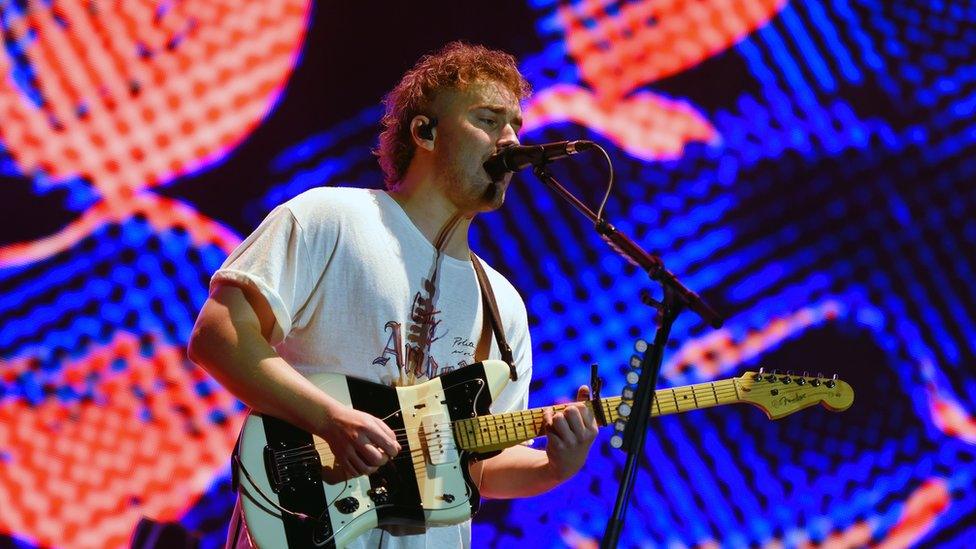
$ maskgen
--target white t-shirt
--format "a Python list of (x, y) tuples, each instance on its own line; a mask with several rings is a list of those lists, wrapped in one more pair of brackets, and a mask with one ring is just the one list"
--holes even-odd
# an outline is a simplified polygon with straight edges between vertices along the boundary
[[(273, 210), (258, 228), (232, 253), (212, 278), (211, 285), (224, 281), (253, 286), (267, 299), (276, 321), (270, 341), (282, 358), (304, 375), (330, 371), (388, 385), (411, 385), (474, 362), (473, 354), (483, 326), (480, 290), (471, 262), (439, 254), (399, 205), (384, 191), (346, 188), (317, 188), (304, 193)], [(518, 381), (510, 383), (490, 406), (493, 414), (527, 408), (532, 357), (525, 304), (510, 282), (489, 266), (485, 265), (518, 371)], [(394, 536), (375, 529), (349, 547), (447, 547), (470, 546), (470, 520), (460, 525), (427, 529), (426, 535)], [(489, 358), (501, 359), (493, 336)]]

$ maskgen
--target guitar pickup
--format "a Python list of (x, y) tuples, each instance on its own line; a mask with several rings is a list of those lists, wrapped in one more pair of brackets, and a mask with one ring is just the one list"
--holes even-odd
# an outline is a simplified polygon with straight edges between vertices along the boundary
[(441, 465), (458, 461), (459, 457), (450, 421), (444, 414), (433, 414), (421, 418), (420, 436), (426, 460), (432, 465)]

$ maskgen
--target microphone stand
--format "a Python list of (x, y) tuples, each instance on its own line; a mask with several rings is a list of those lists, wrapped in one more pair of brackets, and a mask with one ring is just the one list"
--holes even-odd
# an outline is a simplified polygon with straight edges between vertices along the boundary
[(600, 218), (557, 181), (545, 168), (546, 162), (542, 160), (534, 165), (534, 174), (548, 186), (594, 223), (597, 233), (619, 254), (631, 263), (645, 271), (649, 277), (662, 285), (664, 297), (661, 303), (649, 298), (643, 300), (658, 310), (658, 325), (652, 347), (645, 352), (641, 362), (640, 374), (631, 414), (625, 426), (622, 448), (627, 454), (624, 470), (613, 511), (600, 545), (601, 549), (616, 548), (622, 530), (626, 509), (633, 489), (637, 466), (643, 451), (652, 400), (663, 358), (664, 351), (674, 322), (683, 309), (688, 308), (696, 313), (713, 327), (718, 328), (724, 323), (722, 317), (696, 294), (681, 283), (674, 274), (666, 269), (661, 258), (646, 251), (611, 224)]

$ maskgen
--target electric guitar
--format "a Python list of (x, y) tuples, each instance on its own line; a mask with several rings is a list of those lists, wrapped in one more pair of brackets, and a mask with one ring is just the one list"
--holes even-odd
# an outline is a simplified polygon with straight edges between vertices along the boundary
[[(395, 388), (335, 374), (312, 376), (312, 382), (339, 401), (380, 418), (396, 433), (402, 451), (372, 475), (352, 477), (340, 470), (325, 440), (273, 417), (252, 412), (246, 420), (234, 455), (234, 481), (240, 491), (244, 518), (253, 542), (263, 548), (341, 547), (364, 532), (379, 525), (398, 524), (429, 526), (457, 524), (471, 517), (480, 507), (480, 493), (467, 468), (473, 457), (483, 458), (540, 435), (545, 408), (490, 415), (489, 406), (508, 382), (509, 368), (504, 362), (491, 360), (463, 367), (418, 385)], [(772, 420), (820, 403), (833, 412), (849, 409), (854, 399), (852, 387), (841, 380), (802, 376), (765, 374), (762, 370), (733, 378), (656, 391), (651, 410), (653, 417), (734, 403), (748, 403), (760, 407)], [(620, 405), (629, 402), (614, 397), (595, 399), (586, 403), (605, 424), (620, 420)], [(558, 411), (567, 405), (555, 405), (547, 408)]]

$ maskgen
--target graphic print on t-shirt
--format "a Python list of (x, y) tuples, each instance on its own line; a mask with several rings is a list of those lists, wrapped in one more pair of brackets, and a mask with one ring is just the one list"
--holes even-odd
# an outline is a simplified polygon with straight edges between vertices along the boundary
[(474, 356), (474, 345), (466, 338), (455, 336), (451, 353), (453, 362), (455, 356), (459, 359), (451, 364), (441, 364), (432, 356), (431, 345), (449, 334), (449, 328), (441, 326), (440, 311), (435, 308), (436, 285), (434, 281), (436, 274), (436, 269), (433, 277), (423, 279), (422, 290), (415, 293), (411, 305), (410, 322), (406, 330), (406, 345), (403, 340), (403, 327), (401, 323), (393, 320), (386, 322), (384, 329), (389, 332), (387, 343), (380, 355), (371, 362), (375, 365), (386, 366), (391, 358), (395, 359), (399, 375), (392, 383), (398, 386), (412, 385), (420, 381), (424, 381), (468, 364), (467, 358)]

